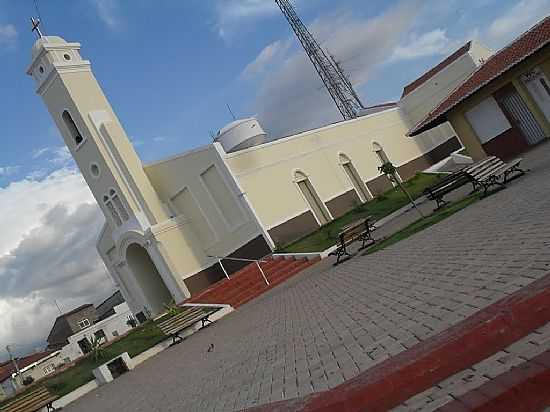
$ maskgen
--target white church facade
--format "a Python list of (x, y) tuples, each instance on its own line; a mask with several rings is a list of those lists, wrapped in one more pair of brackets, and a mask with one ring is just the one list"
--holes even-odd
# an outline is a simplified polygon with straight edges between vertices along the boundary
[[(414, 139), (405, 136), (417, 119), (425, 115), (489, 55), (489, 50), (471, 42), (415, 83), (399, 102), (384, 104), (366, 109), (361, 117), (271, 141), (255, 118), (237, 121), (222, 129), (214, 143), (147, 165), (143, 165), (92, 72), (90, 62), (81, 58), (79, 43), (69, 43), (59, 37), (41, 37), (34, 45), (28, 74), (35, 80), (37, 88), (106, 219), (97, 244), (98, 251), (133, 312), (148, 317), (159, 314), (170, 301), (181, 302), (224, 277), (217, 257), (261, 258), (277, 248), (309, 233), (390, 188), (392, 184), (377, 171), (382, 161), (391, 160), (403, 181), (443, 159), (461, 146), (449, 124), (444, 124)], [(228, 261), (227, 268), (233, 272), (241, 267)]]

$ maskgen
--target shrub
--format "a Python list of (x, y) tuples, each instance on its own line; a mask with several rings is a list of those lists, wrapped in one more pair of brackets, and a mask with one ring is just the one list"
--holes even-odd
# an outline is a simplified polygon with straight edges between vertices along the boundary
[(27, 386), (31, 385), (34, 381), (34, 378), (30, 376), (28, 376), (23, 379), (23, 385)]

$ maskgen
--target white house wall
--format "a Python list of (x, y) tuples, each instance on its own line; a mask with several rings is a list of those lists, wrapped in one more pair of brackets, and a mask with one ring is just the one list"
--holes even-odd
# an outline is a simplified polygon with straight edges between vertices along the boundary
[(490, 96), (474, 107), (465, 113), (465, 116), (477, 135), (482, 144), (486, 143), (512, 127), (508, 120), (502, 111), (494, 98)]
[(128, 319), (132, 314), (127, 304), (124, 303), (115, 307), (115, 314), (73, 335), (68, 338), (69, 344), (63, 347), (61, 351), (60, 359), (65, 360), (73, 361), (83, 356), (84, 354), (77, 343), (86, 337), (91, 343), (94, 338), (94, 333), (100, 330), (103, 330), (105, 334), (107, 342), (111, 341), (124, 334), (132, 329), (127, 323)]

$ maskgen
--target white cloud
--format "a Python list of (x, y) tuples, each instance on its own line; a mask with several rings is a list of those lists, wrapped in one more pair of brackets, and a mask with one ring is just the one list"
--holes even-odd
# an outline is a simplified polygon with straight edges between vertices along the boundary
[(35, 228), (39, 226), (42, 218), (50, 209), (59, 204), (68, 205), (71, 209), (82, 203), (91, 203), (95, 201), (81, 175), (72, 169), (61, 169), (52, 173), (42, 180), (34, 180), (26, 179), (19, 181), (13, 182), (4, 188), (0, 188), (0, 227), (2, 227), (2, 235), (0, 239), (0, 257), (6, 254), (20, 243), (25, 235)]
[(19, 166), (0, 166), (0, 178), (2, 177), (6, 177), (14, 174), (18, 172), (20, 168)]
[[(218, 33), (222, 38), (226, 38), (232, 34), (234, 30), (243, 28), (251, 21), (269, 16), (278, 15), (282, 16), (280, 10), (274, 0), (217, 0), (216, 5), (216, 9), (217, 19), (216, 26)], [(293, 1), (294, 5), (306, 7), (308, 2), (303, 0)]]
[(0, 24), (0, 48), (6, 47), (10, 48), (14, 46), (18, 36), (18, 32), (13, 24)]
[(407, 60), (423, 57), (444, 55), (448, 54), (458, 47), (459, 47), (459, 42), (449, 39), (445, 30), (441, 29), (436, 29), (419, 35), (416, 33), (411, 33), (406, 43), (400, 45), (395, 49), (391, 58), (390, 58), (391, 61)]
[(270, 44), (263, 49), (254, 60), (246, 66), (241, 75), (246, 78), (251, 78), (264, 72), (270, 65), (274, 64), (274, 60), (284, 55), (292, 44), (292, 40), (284, 41), (279, 40)]
[(102, 21), (111, 29), (115, 29), (119, 28), (121, 23), (119, 17), (118, 12), (119, 4), (118, 0), (92, 0), (92, 1), (96, 8), (99, 16)]
[(223, 19), (239, 19), (243, 18), (263, 16), (274, 13), (278, 10), (277, 6), (273, 0), (224, 0), (218, 3), (218, 11)]
[(497, 47), (501, 47), (521, 33), (525, 31), (547, 15), (550, 9), (550, 0), (521, 0), (499, 17), (493, 21), (487, 30), (484, 36), (490, 44)]
[[(271, 62), (260, 81), (259, 90), (254, 105), (254, 109), (265, 128), (275, 137), (314, 127), (341, 119), (312, 65), (301, 48), (296, 48), (282, 53), (277, 53), (277, 59), (268, 60), (269, 52), (264, 60)], [(416, 15), (417, 8), (415, 1), (404, 1), (378, 17), (369, 19), (346, 14), (324, 16), (310, 25), (310, 29), (326, 49), (336, 56), (350, 76), (354, 84), (359, 87), (368, 81), (378, 64), (388, 59), (401, 40), (403, 34), (407, 33)], [(259, 55), (252, 63), (252, 68), (261, 59)]]
[(34, 150), (32, 154), (33, 159), (45, 158), (50, 164), (58, 168), (73, 165), (74, 163), (72, 156), (69, 150), (66, 146), (60, 146), (58, 147), (47, 147)]
[(31, 346), (44, 339), (57, 315), (54, 300), (58, 300), (64, 310), (69, 310), (82, 303), (95, 303), (114, 288), (95, 249), (95, 243), (104, 219), (81, 175), (74, 170), (65, 168), (55, 171), (42, 180), (36, 181), (27, 179), (15, 182), (0, 190), (0, 225), (3, 230), (0, 239), (0, 306), (0, 341)]

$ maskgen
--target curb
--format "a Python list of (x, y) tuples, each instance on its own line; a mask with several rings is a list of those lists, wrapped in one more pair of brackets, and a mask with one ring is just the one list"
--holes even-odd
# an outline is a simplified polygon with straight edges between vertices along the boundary
[(468, 411), (488, 411), (503, 412), (508, 411), (539, 412), (550, 404), (550, 360), (550, 350), (498, 376), (475, 390), (470, 391), (438, 409), (439, 412)]

